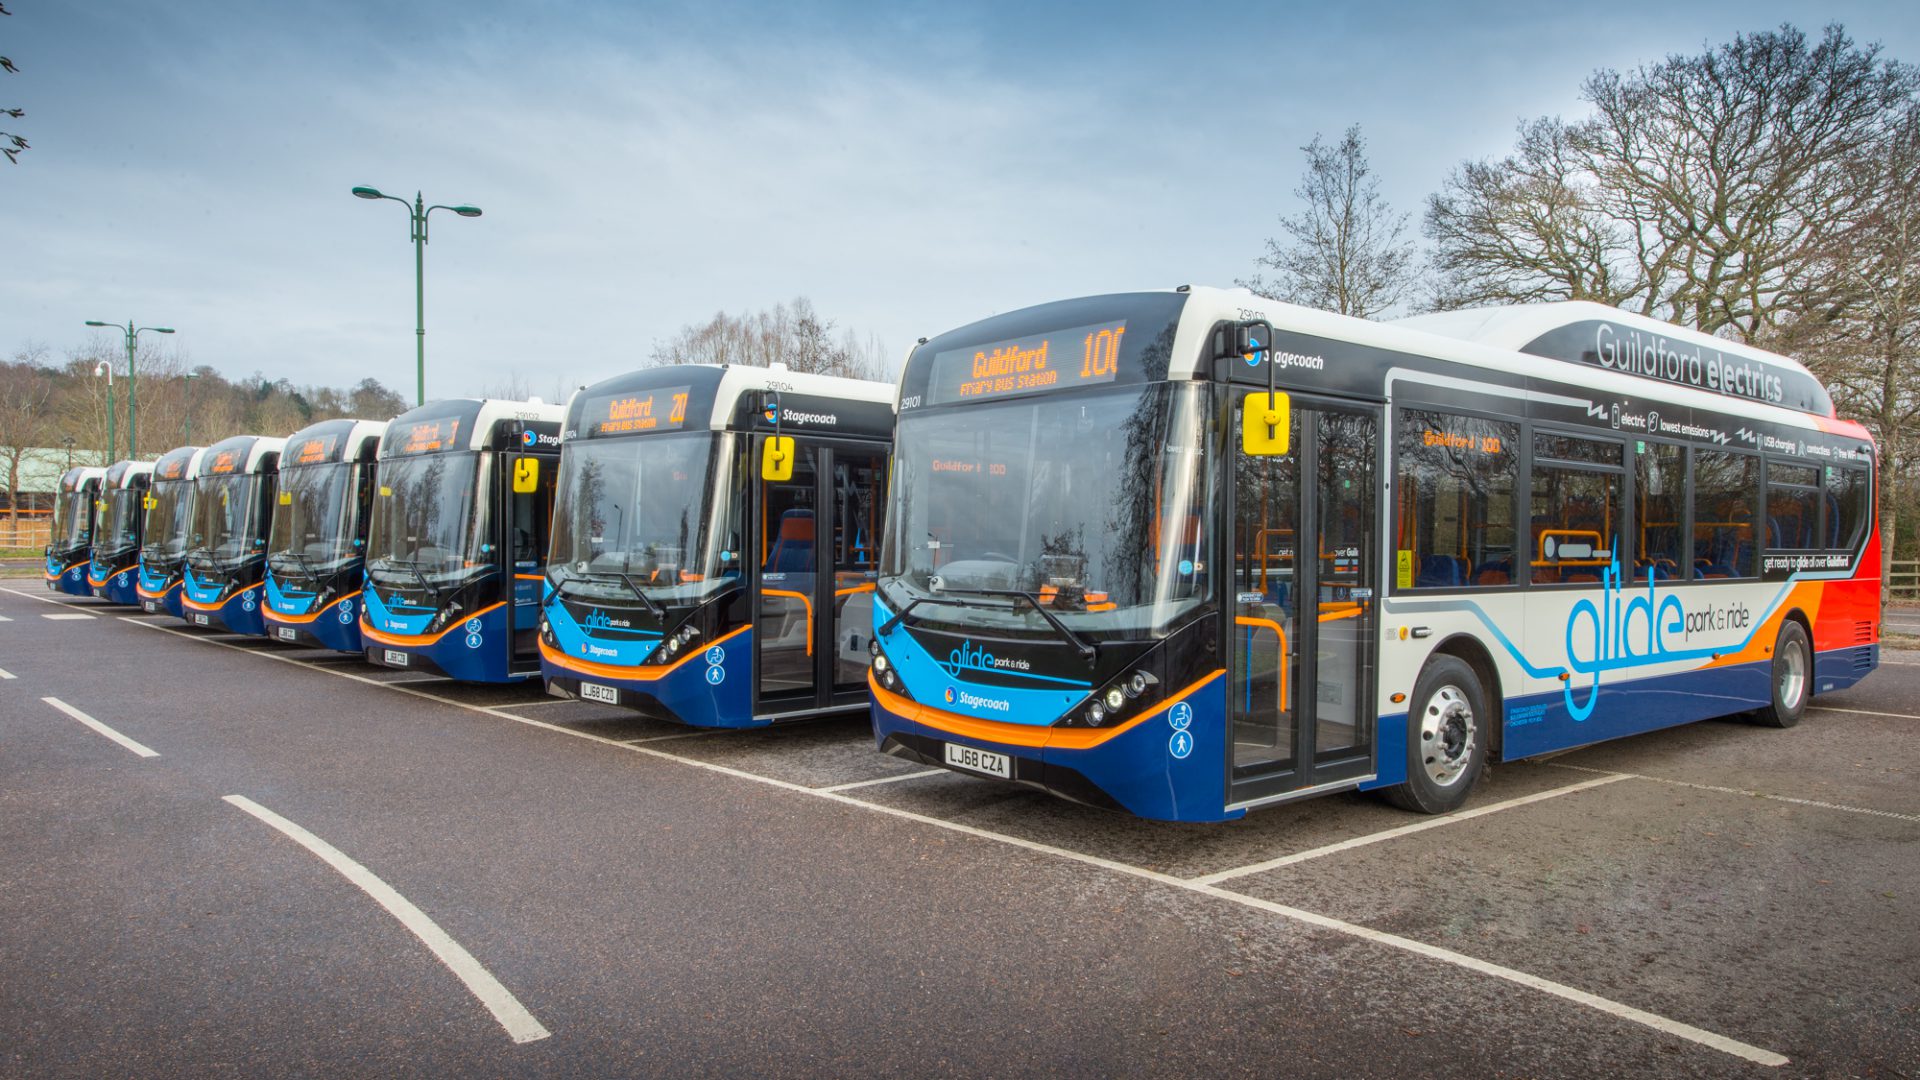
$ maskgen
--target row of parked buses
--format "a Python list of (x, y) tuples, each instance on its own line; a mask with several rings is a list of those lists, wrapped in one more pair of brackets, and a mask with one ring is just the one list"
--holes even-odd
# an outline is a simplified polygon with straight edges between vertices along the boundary
[(1794, 360), (1594, 304), (1542, 304), (1366, 322), (1220, 290), (1184, 289), (1073, 299), (995, 316), (918, 344), (895, 386), (757, 367), (663, 366), (583, 387), (566, 406), (498, 400), (440, 400), (385, 422), (333, 419), (281, 438), (245, 436), (63, 477), (48, 584), (279, 641), (360, 653), (371, 663), (482, 683), (541, 678), (548, 690), (698, 726), (741, 727), (867, 708), (881, 751), (1162, 820), (1224, 821), (1257, 806), (1340, 789), (1378, 790), (1409, 810), (1457, 808), (1485, 766), (1709, 717), (1748, 714), (1775, 727), (1797, 723), (1812, 694), (1850, 687), (1878, 664), (1880, 563), (1874, 508), (1874, 443)]

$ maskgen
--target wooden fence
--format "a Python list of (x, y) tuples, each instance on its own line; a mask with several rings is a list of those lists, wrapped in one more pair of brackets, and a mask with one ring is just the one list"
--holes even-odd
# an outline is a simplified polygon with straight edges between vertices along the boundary
[(1910, 598), (1920, 596), (1920, 560), (1896, 560), (1892, 561), (1887, 583), (1888, 591), (1895, 597)]
[(51, 523), (48, 516), (29, 517), (23, 514), (17, 522), (8, 519), (4, 514), (0, 514), (0, 549), (42, 549), (49, 543)]

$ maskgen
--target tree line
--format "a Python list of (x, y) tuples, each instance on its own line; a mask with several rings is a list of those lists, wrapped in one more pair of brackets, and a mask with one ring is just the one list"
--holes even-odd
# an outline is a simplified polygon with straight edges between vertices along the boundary
[[(99, 466), (130, 457), (147, 461), (189, 441), (203, 446), (233, 435), (254, 433), (286, 435), (310, 423), (338, 417), (389, 418), (411, 407), (407, 400), (370, 377), (349, 388), (296, 385), (286, 379), (271, 380), (259, 373), (232, 381), (210, 366), (189, 367), (179, 356), (142, 339), (137, 348), (138, 447), (130, 447), (127, 414), (129, 383), (125, 375), (125, 351), (115, 343), (96, 342), (55, 360), (44, 346), (28, 346), (0, 366), (0, 474), (8, 510), (17, 517), (22, 469), (27, 452), (37, 447), (71, 452), (74, 465)], [(108, 378), (94, 373), (107, 363), (113, 364), (113, 452), (108, 456)]]
[(1920, 429), (1920, 71), (1830, 24), (1816, 37), (1785, 25), (1623, 71), (1598, 69), (1581, 83), (1582, 115), (1523, 120), (1507, 155), (1458, 164), (1426, 200), (1418, 228), (1383, 197), (1358, 126), (1331, 142), (1317, 135), (1306, 147), (1298, 213), (1285, 217), (1244, 285), (1263, 295), (1358, 316), (1558, 300), (1596, 301), (1797, 357), (1827, 384), (1842, 415), (1865, 423), (1879, 443), (1881, 520), (1887, 558), (1892, 558), (1896, 522), (1915, 501)]

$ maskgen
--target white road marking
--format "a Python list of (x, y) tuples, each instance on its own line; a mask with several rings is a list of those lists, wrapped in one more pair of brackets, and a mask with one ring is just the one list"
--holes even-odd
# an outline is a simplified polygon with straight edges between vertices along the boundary
[(4, 669), (0, 669), (0, 681), (16, 679), (16, 676)]
[(1188, 880), (1198, 885), (1212, 885), (1234, 878), (1259, 873), (1449, 825), (1509, 809), (1629, 779), (1626, 774), (1608, 774), (1596, 779), (1445, 815), (1256, 863), (1194, 877)]
[(77, 605), (67, 601), (48, 596), (25, 592), (0, 586), (0, 590), (14, 595), (63, 607), (72, 607)]
[(1202, 885), (1153, 870), (905, 810), (712, 763), (516, 715), (497, 708), (454, 702), (402, 686), (392, 686), (346, 672), (303, 665), (295, 659), (252, 651), (177, 630), (126, 619), (133, 624), (342, 677), (489, 716), (719, 774), (1088, 865), (1256, 909), (1491, 976), (1762, 1065), (1777, 1067), (1789, 1063), (1789, 1059), (1775, 1052), (1520, 971), (1420, 942), (1210, 885)]
[(40, 616), (44, 619), (57, 621), (90, 620), (97, 617), (90, 613), (78, 612), (68, 612), (66, 613), (44, 613)]
[(1808, 711), (1824, 712), (1920, 720), (1920, 715), (1832, 707), (1814, 706), (1809, 705)]
[(814, 789), (825, 792), (842, 792), (855, 789), (895, 783), (951, 773), (946, 769), (935, 768), (905, 774), (840, 784)]
[(313, 853), (387, 910), (465, 984), (469, 991), (488, 1009), (516, 1044), (546, 1039), (551, 1033), (492, 975), (473, 956), (408, 899), (356, 861), (297, 824), (241, 795), (226, 795), (224, 800), (271, 826)]
[(734, 729), (716, 728), (707, 728), (698, 730), (659, 735), (623, 740), (615, 740), (618, 744), (631, 746), (646, 743), (686, 739), (723, 734)]
[(1553, 767), (1591, 773), (1603, 773), (1613, 777), (1637, 779), (1672, 786), (1758, 798), (1789, 804), (1920, 823), (1920, 815), (1846, 805), (1766, 793), (1757, 790), (1726, 787), (1630, 773), (1617, 773), (1571, 765), (1554, 763)]
[(12, 620), (9, 616), (0, 615), (0, 623), (11, 622)]
[(42, 697), (43, 702), (59, 710), (105, 737), (144, 758), (151, 758), (160, 756), (157, 752), (134, 740), (125, 736), (74, 707), (56, 698), (50, 697)]

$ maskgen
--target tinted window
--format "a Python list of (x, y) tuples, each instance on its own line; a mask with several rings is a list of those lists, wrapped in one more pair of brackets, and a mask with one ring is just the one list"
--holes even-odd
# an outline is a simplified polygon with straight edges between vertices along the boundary
[(1828, 504), (1828, 547), (1850, 548), (1857, 543), (1866, 523), (1872, 495), (1866, 470), (1847, 468), (1829, 469), (1827, 494)]
[[(1622, 518), (1623, 471), (1586, 468), (1536, 460), (1532, 471), (1530, 524), (1533, 541), (1532, 581), (1543, 584), (1598, 584), (1613, 562), (1625, 523)], [(1577, 454), (1594, 454), (1607, 445), (1563, 438), (1561, 448)]]
[(1638, 545), (1635, 577), (1641, 579), (1651, 574), (1655, 580), (1684, 579), (1687, 574), (1683, 532), (1685, 518), (1687, 473), (1684, 448), (1668, 444), (1644, 443), (1635, 458), (1636, 478), (1636, 519)]
[(1401, 588), (1500, 587), (1514, 582), (1516, 558), (1515, 501), (1519, 430), (1518, 425), (1427, 410), (1403, 409), (1398, 439), (1396, 511), (1397, 585)]
[(1719, 578), (1754, 576), (1756, 569), (1754, 518), (1758, 492), (1758, 463), (1755, 457), (1719, 451), (1697, 451), (1694, 456), (1693, 563), (1696, 577)]
[(1821, 496), (1817, 486), (1819, 474), (1815, 468), (1782, 464), (1770, 461), (1767, 466), (1766, 543), (1770, 549), (1801, 550), (1822, 547)]

